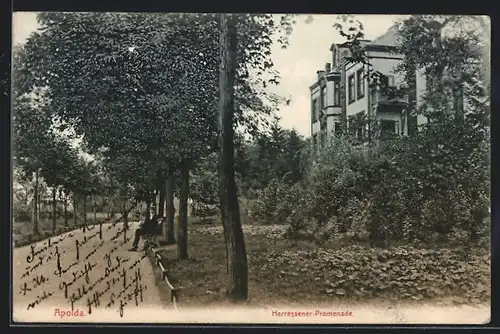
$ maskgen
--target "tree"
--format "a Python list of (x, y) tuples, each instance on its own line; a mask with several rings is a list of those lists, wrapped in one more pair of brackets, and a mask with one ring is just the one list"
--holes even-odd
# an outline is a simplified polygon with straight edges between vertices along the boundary
[[(483, 30), (467, 29), (467, 23), (475, 19), (463, 16), (423, 16), (414, 16), (402, 22), (400, 28), (402, 39), (400, 49), (406, 58), (401, 67), (402, 71), (412, 66), (422, 70), (428, 78), (428, 88), (423, 97), (424, 103), (416, 111), (426, 116), (429, 122), (424, 126), (422, 136), (429, 141), (422, 155), (427, 162), (433, 164), (432, 172), (422, 176), (427, 188), (439, 192), (436, 186), (440, 185), (453, 190), (465, 189), (469, 205), (475, 208), (473, 217), (466, 227), (473, 243), (477, 242), (477, 232), (488, 213), (482, 204), (480, 198), (488, 198), (489, 178), (489, 159), (488, 155), (489, 145), (489, 73), (484, 70), (486, 65), (482, 47), (489, 44), (482, 35)], [(418, 53), (409, 51), (419, 44)]]
[(57, 209), (57, 188), (64, 185), (64, 177), (67, 173), (66, 170), (71, 167), (72, 151), (70, 145), (64, 138), (54, 137), (52, 142), (45, 143), (49, 145), (45, 149), (44, 162), (41, 174), (48, 186), (52, 188), (52, 230), (54, 234), (56, 231)]
[[(179, 27), (196, 28), (197, 24), (184, 24), (189, 17), (178, 15), (171, 20), (163, 15), (93, 13), (89, 14), (65, 14), (50, 13), (38, 15), (44, 29), (43, 34), (34, 34), (27, 43), (29, 80), (25, 80), (27, 87), (48, 85), (51, 98), (58, 107), (54, 112), (74, 127), (77, 134), (82, 135), (92, 153), (105, 149), (100, 153), (114, 159), (117, 155), (126, 153), (129, 160), (135, 158), (134, 165), (147, 162), (150, 167), (139, 174), (149, 174), (139, 178), (145, 182), (140, 188), (140, 195), (150, 206), (152, 199), (147, 189), (161, 188), (151, 180), (153, 174), (170, 176), (179, 165), (185, 166), (187, 161), (206, 145), (193, 142), (193, 138), (198, 138), (210, 131), (211, 127), (207, 126), (206, 115), (214, 115), (209, 109), (200, 115), (206, 105), (200, 101), (205, 100), (199, 89), (190, 101), (198, 102), (195, 108), (183, 102), (184, 92), (195, 89), (186, 85), (185, 76), (191, 73), (193, 77), (203, 77), (204, 73), (213, 75), (210, 70), (200, 73), (194, 72), (194, 65), (198, 66), (202, 61), (194, 47), (192, 53), (185, 54), (189, 48), (184, 39), (179, 39)], [(74, 41), (67, 49), (58, 47), (69, 38)], [(130, 175), (122, 175), (123, 182), (135, 182)], [(144, 39), (144, 33), (148, 34), (153, 39)], [(163, 177), (158, 177), (156, 183), (162, 183)], [(51, 58), (51, 62), (45, 62), (45, 57)], [(96, 33), (100, 35), (100, 40), (96, 41)], [(207, 84), (194, 85), (201, 88)], [(71, 50), (76, 46), (78, 53)], [(191, 117), (198, 121), (191, 122)]]
[(279, 118), (276, 117), (273, 121), (270, 128), (270, 137), (269, 135), (270, 143), (269, 152), (268, 152), (270, 160), (272, 161), (272, 176), (275, 178), (281, 178), (287, 173), (287, 169), (286, 162), (284, 158), (285, 149), (287, 138), (287, 132), (283, 129), (279, 123)]
[(41, 171), (47, 168), (47, 159), (48, 153), (54, 144), (54, 135), (51, 130), (51, 124), (50, 117), (47, 116), (48, 111), (47, 104), (43, 99), (42, 93), (36, 92), (30, 96), (18, 94), (14, 94), (13, 105), (15, 112), (13, 120), (14, 160), (15, 165), (21, 168), (24, 178), (34, 181), (32, 208), (33, 206), (32, 216), (33, 232), (35, 235), (39, 233), (38, 226), (38, 213), (39, 183), (41, 176)]
[[(133, 166), (145, 165), (137, 178), (119, 166), (118, 175), (123, 191), (132, 189), (138, 197), (147, 202), (152, 202), (151, 189), (161, 189), (166, 178), (172, 186), (174, 173), (179, 170), (182, 197), (179, 212), (183, 231), (187, 231), (187, 197), (189, 193), (189, 172), (200, 158), (217, 148), (214, 144), (217, 130), (216, 101), (218, 89), (219, 48), (216, 37), (220, 23), (216, 14), (127, 14), (105, 13), (42, 13), (38, 17), (43, 28), (41, 33), (32, 34), (24, 47), (27, 60), (22, 88), (27, 91), (37, 87), (47, 87), (54, 107), (53, 113), (71, 125), (77, 134), (82, 136), (91, 153), (99, 153), (110, 159), (117, 159), (123, 153)], [(238, 37), (241, 41), (236, 50), (236, 66), (234, 82), (234, 127), (242, 127), (250, 133), (258, 133), (258, 126), (282, 99), (265, 92), (266, 85), (279, 83), (279, 76), (272, 68), (271, 53), (272, 35), (280, 32), (281, 27), (290, 27), (289, 16), (276, 25), (272, 15), (246, 14), (238, 16)], [(166, 186), (167, 220), (169, 227), (173, 222), (172, 189)], [(178, 254), (187, 257), (187, 233), (183, 233)], [(254, 70), (258, 76), (250, 75)], [(291, 32), (285, 29), (285, 35)]]
[(303, 150), (306, 146), (306, 143), (296, 130), (293, 129), (287, 132), (287, 140), (285, 146), (284, 158), (287, 169), (288, 176), (287, 174), (286, 180), (292, 184), (298, 182), (302, 177), (301, 167), (302, 161), (302, 155)]
[[(31, 35), (25, 46), (27, 56), (25, 78), (21, 87), (27, 91), (37, 86), (48, 86), (50, 97), (54, 101), (55, 113), (73, 126), (78, 135), (83, 135), (92, 154), (105, 147), (104, 155), (127, 148), (147, 160), (154, 160), (153, 172), (158, 174), (156, 189), (179, 168), (190, 168), (195, 160), (206, 151), (215, 134), (215, 98), (217, 89), (217, 45), (213, 39), (218, 24), (216, 15), (196, 14), (168, 14), (60, 13), (45, 13), (38, 16), (44, 31)], [(272, 32), (274, 28), (259, 22), (247, 14), (245, 28), (246, 52), (243, 48), (238, 52), (244, 66), (238, 84), (239, 116), (245, 108), (260, 108), (266, 110), (255, 89), (251, 87), (245, 67), (250, 61), (259, 68), (266, 69), (272, 66), (260, 52), (269, 48), (271, 41), (266, 38), (261, 40), (262, 32)], [(239, 117), (238, 122), (246, 122), (246, 117)], [(167, 209), (168, 217), (174, 210)], [(181, 175), (190, 175), (186, 170)], [(198, 71), (201, 65), (205, 71)]]
[(213, 214), (214, 209), (219, 209), (218, 187), (217, 164), (217, 154), (214, 152), (206, 157), (198, 163), (197, 167), (193, 170), (191, 178), (192, 182), (191, 181), (190, 197), (193, 202), (193, 215), (204, 217)]
[(245, 244), (240, 218), (239, 206), (234, 171), (233, 115), (234, 111), (234, 82), (236, 70), (237, 32), (235, 17), (230, 14), (220, 14), (221, 25), (220, 42), (220, 92), (218, 118), (219, 122), (219, 190), (221, 213), (227, 252), (229, 281), (228, 282), (228, 297), (235, 299), (248, 299), (248, 269)]

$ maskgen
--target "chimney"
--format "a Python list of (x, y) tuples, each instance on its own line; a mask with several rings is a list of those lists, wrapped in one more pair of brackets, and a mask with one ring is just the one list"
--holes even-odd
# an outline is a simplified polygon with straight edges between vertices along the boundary
[(332, 72), (331, 71), (331, 63), (326, 63), (325, 65), (325, 69), (326, 73)]
[(324, 76), (325, 72), (324, 70), (321, 70), (317, 71), (318, 80), (319, 79), (323, 76)]

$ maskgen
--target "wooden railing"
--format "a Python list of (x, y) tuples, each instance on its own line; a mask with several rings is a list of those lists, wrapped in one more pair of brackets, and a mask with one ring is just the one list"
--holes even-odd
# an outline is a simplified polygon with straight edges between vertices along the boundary
[(179, 290), (174, 287), (170, 282), (167, 275), (167, 271), (163, 264), (163, 259), (160, 253), (155, 249), (151, 247), (147, 247), (145, 250), (146, 254), (151, 251), (153, 253), (155, 265), (159, 267), (161, 274), (161, 280), (165, 281), (170, 291), (170, 300), (172, 303), (174, 307), (174, 309), (178, 310)]

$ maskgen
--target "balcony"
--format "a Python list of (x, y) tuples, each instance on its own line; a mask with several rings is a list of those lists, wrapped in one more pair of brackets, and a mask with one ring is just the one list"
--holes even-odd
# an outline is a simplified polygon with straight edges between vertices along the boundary
[(328, 106), (328, 107), (323, 110), (325, 111), (323, 111), (326, 116), (332, 116), (341, 115), (342, 110), (340, 106), (334, 105), (332, 106)]
[(392, 92), (383, 92), (378, 89), (376, 90), (372, 90), (371, 97), (371, 102), (372, 106), (383, 105), (400, 105), (402, 106), (409, 102), (409, 94), (396, 94)]

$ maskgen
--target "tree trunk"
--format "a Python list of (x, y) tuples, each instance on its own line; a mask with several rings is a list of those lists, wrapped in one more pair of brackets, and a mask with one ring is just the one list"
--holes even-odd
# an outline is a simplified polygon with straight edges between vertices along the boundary
[[(41, 196), (40, 188), (38, 188), (37, 195), (37, 223), (40, 219), (40, 215), (42, 211), (41, 208), (41, 201), (42, 203)], [(43, 187), (42, 190), (41, 188), (42, 192), (43, 192)]]
[(65, 227), (68, 227), (68, 223), (67, 210), (67, 198), (68, 196), (66, 192), (64, 192), (64, 204), (63, 202), (64, 208), (64, 223)]
[(195, 201), (194, 200), (191, 206), (191, 215), (194, 217), (198, 215), (198, 211), (197, 209), (198, 203)]
[(124, 234), (123, 232), (124, 240), (124, 244), (126, 244), (127, 240), (128, 222), (128, 215), (130, 211), (131, 210), (127, 210), (126, 206), (127, 202), (126, 198), (123, 202), (122, 207), (122, 212), (124, 228)]
[(39, 174), (38, 169), (35, 173), (35, 181), (34, 185), (33, 202), (32, 218), (33, 230), (33, 235), (37, 235), (39, 234), (38, 221), (38, 184)]
[(114, 208), (113, 210), (114, 205), (113, 207), (114, 202), (108, 199), (107, 205), (106, 207), (108, 212), (107, 213), (107, 217), (110, 219), (114, 218), (113, 212)]
[(84, 195), (83, 200), (83, 223), (85, 227), (87, 224), (87, 195)]
[(174, 189), (175, 183), (173, 169), (169, 167), (166, 171), (166, 188), (165, 192), (166, 198), (166, 223), (163, 224), (163, 237), (165, 241), (169, 244), (173, 244), (176, 242), (175, 237), (175, 219), (174, 196)]
[(150, 201), (146, 201), (146, 219), (149, 219), (151, 216), (151, 203)]
[(166, 187), (165, 176), (163, 172), (160, 175), (159, 181), (157, 187), (159, 191), (159, 197), (158, 214), (161, 218), (165, 216), (165, 197)]
[(116, 203), (114, 199), (110, 204), (111, 205), (110, 214), (110, 218), (113, 219), (115, 218), (115, 203)]
[(417, 105), (417, 88), (416, 84), (417, 78), (417, 71), (415, 66), (411, 66), (406, 74), (409, 87), (409, 101), (408, 105), (406, 109), (407, 123), (407, 135), (412, 136), (418, 133), (418, 126), (417, 117), (415, 112)]
[(56, 232), (57, 227), (56, 224), (57, 205), (56, 198), (56, 187), (54, 186), (52, 190), (52, 230), (53, 234), (57, 233)]
[(218, 110), (219, 152), (219, 163), (218, 168), (221, 215), (225, 236), (229, 278), (227, 292), (230, 299), (239, 300), (248, 298), (248, 268), (244, 238), (240, 218), (234, 167), (234, 140), (233, 125), (234, 103), (234, 80), (236, 69), (236, 57), (237, 41), (235, 21), (231, 14), (221, 14), (220, 55), (221, 60), (219, 81), (220, 93)]
[(95, 195), (92, 195), (93, 203), (93, 210), (94, 220), (94, 224), (97, 224), (97, 206), (96, 202)]
[(151, 196), (150, 202), (150, 206), (151, 214), (157, 214), (157, 190), (155, 185), (155, 190), (151, 192), (150, 196)]
[(177, 240), (178, 258), (181, 259), (188, 259), (188, 249), (187, 245), (188, 237), (188, 208), (189, 186), (189, 166), (185, 161), (181, 166), (181, 179), (179, 195), (180, 195), (179, 202), (179, 224)]
[(103, 205), (103, 212), (107, 213), (106, 214), (106, 218), (108, 219), (112, 218), (111, 217), (109, 209), (109, 200), (106, 196), (104, 207)]
[(77, 225), (77, 202), (76, 193), (73, 193), (73, 213), (74, 227), (78, 226)]

